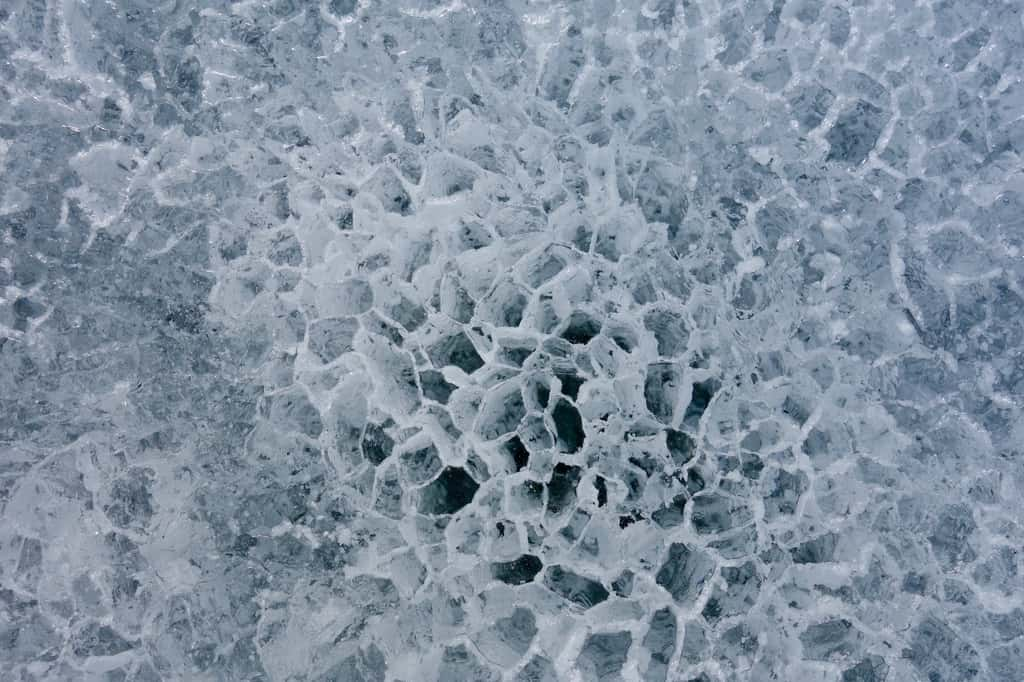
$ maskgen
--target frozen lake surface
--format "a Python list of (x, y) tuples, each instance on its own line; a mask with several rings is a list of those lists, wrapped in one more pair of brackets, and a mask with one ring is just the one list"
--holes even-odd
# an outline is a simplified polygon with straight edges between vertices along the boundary
[(541, 682), (1018, 682), (1024, 678), (1024, 12), (1021, 0), (242, 0), (0, 0), (0, 678), (6, 681)]

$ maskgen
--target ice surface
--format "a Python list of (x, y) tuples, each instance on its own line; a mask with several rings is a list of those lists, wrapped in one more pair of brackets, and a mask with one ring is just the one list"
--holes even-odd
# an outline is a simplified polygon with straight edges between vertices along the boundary
[(803, 680), (948, 682), (1024, 680), (1023, 350), (1024, 336), (1024, 17), (1016, 0), (593, 0), (348, 0), (225, 2), (6, 0), (0, 10), (0, 679), (18, 680), (649, 681)]

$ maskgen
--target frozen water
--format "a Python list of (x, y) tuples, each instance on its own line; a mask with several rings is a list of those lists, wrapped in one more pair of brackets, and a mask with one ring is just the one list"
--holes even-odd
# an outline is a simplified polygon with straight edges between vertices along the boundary
[(628, 631), (609, 633), (600, 633), (589, 635), (577, 659), (577, 665), (580, 671), (586, 678), (602, 682), (619, 679), (619, 674), (627, 660), (629, 651), (632, 644), (632, 634)]
[(545, 573), (543, 582), (546, 587), (559, 596), (578, 605), (585, 610), (602, 603), (610, 596), (608, 590), (598, 582), (585, 576), (579, 575), (561, 566), (549, 566)]
[(656, 575), (656, 582), (668, 592), (676, 602), (682, 605), (691, 605), (697, 600), (715, 568), (715, 560), (706, 552), (699, 549), (692, 549), (683, 543), (674, 543), (670, 547), (661, 566)]
[(1017, 0), (593, 0), (349, 0), (226, 2), (6, 0), (0, 10), (0, 678), (15, 680), (333, 680), (339, 682), (672, 680), (1007, 681), (1024, 679), (1022, 340), (1024, 336), (1024, 15)]

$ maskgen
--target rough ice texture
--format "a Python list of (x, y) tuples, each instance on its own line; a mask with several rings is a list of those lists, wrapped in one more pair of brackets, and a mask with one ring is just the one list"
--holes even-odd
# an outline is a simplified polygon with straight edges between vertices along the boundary
[(0, 4), (0, 669), (3, 680), (506, 681), (1014, 681), (1024, 679), (1024, 401), (1024, 21), (1019, 0), (410, 0), (110, 1), (2, 0)]

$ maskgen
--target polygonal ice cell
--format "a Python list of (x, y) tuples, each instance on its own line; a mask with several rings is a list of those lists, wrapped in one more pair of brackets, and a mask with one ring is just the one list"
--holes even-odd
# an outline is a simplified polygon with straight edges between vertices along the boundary
[(964, 504), (955, 504), (944, 507), (935, 523), (933, 532), (928, 538), (934, 553), (941, 566), (949, 568), (961, 563), (973, 561), (978, 556), (968, 541), (977, 528), (971, 508)]
[(565, 35), (549, 52), (543, 69), (538, 87), (538, 94), (554, 102), (563, 110), (567, 110), (569, 106), (569, 98), (574, 84), (586, 60), (582, 43), (581, 33), (578, 27), (570, 25)]
[(498, 327), (518, 327), (522, 320), (528, 301), (528, 293), (524, 287), (507, 280), (502, 280), (496, 284), (492, 290), (480, 300), (476, 308), (478, 316), (484, 321), (488, 322)]
[(363, 456), (375, 466), (380, 464), (391, 455), (395, 443), (385, 430), (383, 425), (371, 423), (366, 425), (360, 442), (360, 446)]
[(598, 507), (604, 507), (608, 501), (608, 495), (606, 481), (603, 476), (598, 475), (594, 479), (594, 485), (596, 493), (596, 500)]
[(612, 582), (612, 588), (615, 594), (621, 597), (625, 598), (629, 597), (632, 593), (635, 580), (635, 574), (627, 568)]
[(809, 482), (805, 473), (799, 471), (795, 474), (783, 469), (779, 469), (774, 476), (774, 483), (769, 493), (763, 497), (765, 512), (765, 520), (771, 521), (781, 516), (795, 514), (801, 496), (807, 490)]
[(440, 311), (460, 323), (467, 324), (472, 320), (476, 307), (476, 301), (471, 297), (455, 274), (447, 273), (442, 279), (439, 293)]
[(584, 311), (577, 310), (572, 312), (560, 336), (571, 343), (582, 345), (587, 343), (595, 336), (600, 333), (602, 327), (602, 323), (592, 315)]
[(715, 379), (710, 379), (703, 381), (693, 383), (690, 402), (685, 411), (683, 418), (683, 423), (695, 429), (715, 394), (719, 389), (721, 385), (719, 381)]
[(660, 28), (667, 32), (671, 32), (677, 13), (675, 0), (651, 0), (637, 16), (637, 30), (654, 30)]
[(420, 384), (424, 397), (446, 405), (451, 394), (457, 387), (446, 380), (441, 372), (437, 370), (429, 369), (419, 372), (419, 378)]
[(559, 380), (561, 393), (574, 401), (578, 399), (579, 391), (586, 380), (574, 373), (560, 373), (556, 372), (556, 376)]
[(501, 679), (499, 674), (485, 666), (470, 649), (463, 644), (452, 646), (445, 646), (438, 672), (438, 680), (472, 680), (482, 682), (496, 682)]
[(513, 667), (528, 651), (538, 631), (534, 614), (526, 608), (516, 607), (511, 615), (495, 620), (493, 624), (478, 635), (475, 642), (482, 655), (489, 661), (506, 669)]
[(499, 341), (498, 360), (507, 364), (518, 367), (522, 367), (524, 363), (533, 353), (536, 347), (536, 343), (531, 339), (503, 339)]
[(909, 638), (910, 646), (902, 651), (902, 657), (910, 661), (911, 665), (926, 679), (941, 682), (965, 681), (975, 679), (980, 673), (981, 661), (977, 650), (960, 636), (948, 625), (934, 616), (926, 616), (914, 629)]
[(551, 413), (551, 419), (555, 426), (559, 449), (564, 452), (573, 453), (578, 452), (584, 445), (586, 436), (581, 417), (576, 407), (564, 399), (559, 399)]
[(747, 207), (740, 202), (730, 197), (720, 197), (718, 201), (718, 206), (721, 212), (722, 217), (724, 217), (729, 226), (734, 229), (738, 227), (747, 217)]
[(725, 630), (722, 634), (716, 647), (716, 652), (719, 658), (725, 661), (735, 661), (745, 658), (754, 658), (759, 646), (758, 634), (747, 623), (740, 623)]
[(744, 70), (744, 76), (754, 83), (762, 86), (770, 92), (778, 92), (782, 90), (792, 77), (792, 68), (785, 50), (764, 50)]
[(810, 660), (832, 660), (847, 659), (858, 654), (864, 645), (864, 635), (849, 621), (845, 619), (834, 619), (809, 626), (800, 636), (800, 641), (804, 648), (804, 657)]
[[(476, 451), (470, 451), (467, 455), (466, 463), (465, 467), (468, 473), (477, 481), (485, 481), (489, 480), (491, 476), (489, 467)], [(457, 437), (460, 434), (456, 433), (453, 437)]]
[(638, 341), (635, 333), (630, 329), (621, 325), (615, 325), (605, 329), (605, 333), (623, 352), (630, 353), (637, 345)]
[(561, 316), (554, 304), (553, 297), (550, 293), (545, 293), (540, 295), (534, 314), (534, 325), (537, 330), (545, 334), (552, 334), (560, 324), (562, 320)]
[(782, 201), (777, 199), (769, 202), (759, 209), (755, 218), (755, 222), (765, 242), (772, 250), (776, 249), (780, 240), (788, 235), (793, 234), (799, 226), (795, 209)]
[(396, 173), (387, 166), (380, 166), (368, 180), (361, 186), (360, 191), (373, 195), (381, 204), (385, 211), (404, 216), (413, 213), (412, 200)]
[(132, 643), (108, 625), (102, 625), (95, 621), (89, 621), (71, 636), (71, 651), (79, 658), (114, 656), (130, 650), (137, 646), (138, 642)]
[(403, 472), (410, 482), (417, 484), (424, 483), (441, 470), (442, 464), (436, 447), (433, 443), (403, 452), (399, 457)]
[(888, 678), (889, 668), (885, 661), (882, 657), (874, 655), (868, 655), (855, 665), (844, 670), (841, 678), (841, 682), (884, 682)]
[(44, 656), (48, 659), (55, 659), (59, 654), (61, 648), (67, 645), (66, 641), (53, 630), (39, 610), (32, 608), (35, 603), (27, 598), (14, 597), (9, 603), (14, 608), (13, 617), (4, 624), (2, 632), (5, 644), (4, 653), (6, 659), (15, 664), (31, 662), (39, 656)]
[(676, 602), (684, 606), (692, 605), (699, 596), (715, 569), (715, 561), (705, 552), (699, 549), (693, 549), (683, 543), (672, 543), (665, 560), (656, 575), (656, 583), (670, 593)]
[(123, 528), (142, 528), (148, 524), (154, 512), (151, 489), (153, 470), (133, 468), (123, 476), (114, 480), (111, 486), (108, 502), (103, 505), (103, 511), (114, 525)]
[[(408, 98), (402, 90), (395, 89), (387, 99), (386, 110), (388, 117), (402, 132), (404, 141), (412, 145), (419, 145), (424, 142), (425, 136), (418, 126), (416, 114)], [(422, 170), (419, 159), (407, 152), (402, 154), (400, 158), (401, 169), (407, 176), (411, 176), (411, 182), (418, 182)], [(385, 34), (385, 42), (388, 38), (389, 34)]]
[(757, 551), (758, 543), (758, 531), (756, 525), (748, 525), (735, 531), (724, 534), (709, 542), (708, 547), (712, 548), (724, 559), (733, 560), (749, 556)]
[(322, 316), (339, 317), (357, 315), (370, 311), (374, 304), (374, 295), (372, 287), (365, 279), (357, 278), (348, 278), (338, 282), (333, 282), (319, 286), (316, 292), (316, 300), (318, 308)]
[(491, 574), (493, 578), (507, 584), (515, 586), (532, 582), (543, 566), (541, 559), (534, 555), (525, 554), (513, 560), (502, 562), (495, 562), (490, 565)]
[(547, 509), (549, 513), (557, 515), (575, 505), (577, 497), (576, 488), (582, 476), (582, 471), (580, 467), (559, 462), (555, 466), (547, 486), (548, 490), (548, 498)]
[(648, 364), (644, 386), (644, 397), (648, 411), (657, 419), (665, 424), (670, 424), (674, 419), (682, 375), (678, 366), (673, 363), (665, 362)]
[(526, 414), (526, 410), (521, 391), (517, 382), (511, 381), (494, 388), (485, 398), (480, 408), (477, 419), (477, 431), (485, 440), (493, 440), (516, 430)]
[[(11, 309), (15, 317), (15, 328), (24, 332), (28, 326), (28, 320), (42, 317), (46, 310), (45, 305), (26, 297), (17, 297), (14, 302)], [(175, 325), (184, 331), (194, 333), (198, 331), (202, 322), (202, 310), (195, 309), (198, 314), (197, 319), (186, 319)], [(177, 318), (173, 318), (169, 320), (174, 324)]]
[(434, 154), (427, 163), (423, 188), (428, 196), (439, 198), (449, 197), (458, 193), (471, 191), (479, 176), (479, 170), (462, 160), (454, 156), (446, 154)]
[(330, 0), (328, 7), (329, 12), (335, 16), (342, 17), (353, 14), (358, 6), (358, 0)]
[(1014, 82), (1004, 89), (1000, 91), (990, 104), (993, 122), (997, 121), (1002, 125), (1010, 126), (1024, 116), (1024, 90), (1019, 82)]
[[(322, 677), (317, 678), (317, 682), (340, 682), (344, 681), (361, 682), (384, 682), (387, 669), (387, 664), (384, 655), (374, 644), (370, 644), (367, 648), (349, 656), (330, 668)], [(351, 0), (354, 4), (355, 0)]]
[(815, 23), (819, 17), (824, 4), (822, 0), (804, 0), (798, 4), (798, 8), (795, 13), (795, 16), (801, 23), (810, 25)]
[(34, 591), (37, 587), (43, 571), (43, 547), (41, 541), (35, 538), (26, 538), (21, 541), (21, 545), (17, 560), (16, 571), (16, 581), (19, 586), (29, 591)]
[(836, 95), (830, 90), (819, 83), (812, 83), (797, 86), (790, 98), (790, 110), (803, 131), (808, 132), (818, 127), (824, 119), (836, 99)]
[(545, 380), (534, 377), (530, 377), (526, 382), (525, 389), (534, 409), (545, 410), (549, 405), (551, 389)]
[(359, 350), (370, 362), (375, 373), (376, 388), (379, 394), (388, 396), (385, 408), (409, 414), (415, 411), (420, 405), (421, 399), (416, 379), (416, 373), (413, 356), (406, 352), (399, 352), (385, 344), (371, 342), (362, 345)]
[(515, 682), (560, 682), (553, 664), (549, 659), (536, 655), (526, 664), (514, 678)]
[(283, 233), (275, 238), (271, 243), (268, 255), (269, 260), (276, 265), (281, 266), (297, 266), (301, 264), (303, 260), (303, 255), (300, 243), (293, 233)]
[(703, 611), (704, 618), (712, 624), (723, 618), (727, 618), (742, 614), (747, 613), (756, 602), (760, 590), (761, 578), (754, 563), (749, 561), (737, 567), (722, 567), (721, 576), (726, 584), (724, 588), (717, 586), (708, 601)]
[(1012, 594), (1019, 582), (1017, 565), (1018, 557), (1018, 551), (1006, 545), (995, 547), (990, 555), (983, 561), (977, 564), (972, 574), (976, 585), (989, 590), (997, 590), (1002, 592), (1006, 595)]
[(558, 533), (572, 544), (574, 542), (580, 538), (590, 519), (590, 514), (581, 509), (577, 508), (573, 513), (569, 521)]
[(378, 487), (377, 494), (374, 504), (374, 509), (381, 514), (393, 519), (402, 519), (402, 503), (403, 489), (397, 471), (394, 467), (390, 467), (382, 474), (378, 474)]
[(1017, 641), (1006, 645), (995, 647), (990, 651), (987, 660), (989, 670), (995, 675), (996, 679), (1020, 679), (1024, 671), (1024, 643)]
[(322, 362), (329, 363), (346, 353), (352, 351), (354, 347), (353, 342), (359, 327), (359, 319), (352, 317), (340, 317), (316, 320), (309, 324), (307, 336), (307, 343), (310, 349)]
[(685, 518), (684, 514), (686, 505), (690, 498), (685, 494), (679, 494), (666, 506), (656, 510), (651, 515), (651, 520), (655, 522), (661, 528), (668, 529), (676, 527), (682, 524)]
[(984, 242), (978, 240), (961, 230), (948, 229), (931, 234), (928, 238), (929, 260), (938, 266), (944, 274), (958, 273), (970, 277), (982, 275), (992, 269), (992, 255)]
[(541, 511), (543, 507), (543, 499), (544, 485), (538, 481), (527, 480), (515, 485), (510, 488), (508, 499), (508, 508), (510, 513), (527, 515), (536, 513)]
[(504, 443), (502, 447), (512, 460), (516, 471), (520, 471), (528, 465), (530, 456), (530, 452), (524, 444), (517, 434)]
[(620, 673), (628, 658), (628, 654), (632, 644), (632, 634), (626, 630), (621, 632), (592, 634), (588, 636), (576, 661), (577, 668), (582, 672), (586, 679), (598, 682), (609, 682), (620, 679)]
[[(1004, 641), (1024, 636), (1024, 609), (1017, 607), (1006, 613), (991, 613), (988, 618), (995, 630)], [(971, 597), (963, 593), (970, 591), (961, 582), (958, 587), (958, 581), (952, 580), (947, 580), (944, 590), (944, 599), (958, 604), (965, 605), (971, 602)]]
[(858, 100), (840, 114), (835, 123), (826, 135), (830, 148), (827, 160), (837, 161), (852, 165), (858, 165), (863, 162), (874, 147), (889, 117), (888, 113), (876, 106), (864, 100)]
[(101, 226), (110, 225), (121, 212), (127, 202), (132, 181), (132, 175), (139, 164), (135, 157), (135, 150), (128, 146), (115, 143), (102, 143), (94, 146), (72, 158), (68, 164), (77, 174), (81, 184), (71, 192), (94, 223)]
[(279, 221), (285, 221), (291, 216), (292, 212), (289, 197), (289, 189), (287, 181), (280, 181), (272, 185), (259, 195), (259, 199), (260, 204), (265, 204), (271, 215)]
[(535, 289), (552, 279), (567, 267), (572, 258), (570, 250), (565, 246), (553, 244), (534, 254), (525, 258), (522, 268), (523, 279), (527, 285)]
[(175, 63), (170, 74), (168, 89), (185, 111), (194, 112), (199, 108), (202, 101), (203, 79), (204, 70), (199, 60), (193, 56), (182, 60)]
[(546, 353), (553, 359), (556, 370), (568, 371), (572, 371), (572, 366), (570, 362), (574, 350), (572, 345), (569, 341), (559, 338), (547, 338), (542, 343), (542, 351)]
[(617, 223), (603, 225), (598, 229), (593, 248), (594, 253), (612, 262), (618, 262), (622, 256), (629, 252), (630, 243), (621, 225)]
[(650, 653), (651, 661), (644, 676), (644, 682), (664, 682), (667, 678), (668, 666), (675, 650), (678, 625), (677, 620), (670, 608), (665, 607), (654, 612), (651, 618), (647, 632), (642, 640), (642, 644)]
[(475, 250), (488, 246), (493, 242), (494, 237), (489, 228), (483, 224), (477, 221), (461, 221), (456, 228), (454, 237), (458, 245), (459, 251)]
[(888, 103), (890, 96), (888, 91), (883, 84), (863, 71), (852, 69), (843, 70), (842, 75), (837, 85), (840, 90), (846, 94), (858, 97), (878, 105), (884, 105)]
[[(71, 586), (75, 597), (75, 602), (79, 610), (85, 613), (101, 614), (105, 612), (104, 594), (90, 576), (83, 574), (74, 579)], [(25, 581), (20, 574), (18, 583), (30, 590), (36, 590), (37, 582)], [(18, 572), (22, 572), (22, 562), (19, 558)], [(23, 544), (23, 555), (25, 548)]]
[(318, 437), (323, 429), (323, 423), (318, 408), (311, 402), (303, 389), (296, 387), (271, 397), (270, 412), (270, 422), (280, 428), (296, 431), (312, 438)]
[(435, 515), (441, 515), (454, 514), (472, 502), (479, 487), (478, 483), (462, 469), (457, 467), (446, 467), (437, 478), (421, 489), (420, 494), (419, 511), (424, 514)]
[(686, 351), (689, 337), (689, 331), (686, 324), (681, 315), (670, 310), (654, 309), (646, 313), (644, 317), (644, 327), (653, 334), (657, 343), (658, 355), (667, 358), (675, 357)]
[(351, 231), (354, 227), (354, 213), (352, 207), (348, 204), (342, 204), (337, 210), (334, 219), (334, 224), (338, 230), (345, 231)]
[[(648, 148), (657, 154), (672, 159), (679, 158), (684, 150), (681, 133), (677, 122), (678, 116), (676, 109), (657, 108), (650, 111), (644, 119), (638, 124), (634, 133), (630, 138), (630, 144), (635, 146)], [(631, 157), (627, 162), (628, 169), (623, 169), (623, 175), (634, 175), (639, 169), (643, 162), (642, 157)], [(633, 109), (619, 109), (631, 117)]]
[(699, 620), (692, 620), (685, 623), (681, 655), (683, 660), (696, 664), (705, 658), (708, 645), (707, 632)]
[(914, 572), (910, 572), (905, 575), (901, 586), (901, 590), (906, 593), (913, 594), (924, 595), (928, 585), (927, 576)]
[(750, 480), (758, 480), (764, 467), (764, 464), (760, 457), (751, 453), (740, 453), (740, 472), (746, 478)]
[(663, 223), (668, 225), (670, 229), (678, 228), (687, 214), (689, 201), (683, 189), (684, 185), (677, 171), (662, 163), (650, 161), (638, 179), (635, 191), (636, 200), (647, 223)]
[(747, 505), (740, 500), (726, 496), (720, 493), (715, 492), (696, 496), (693, 500), (691, 516), (693, 525), (698, 534), (710, 534), (721, 533), (745, 524), (753, 518), (753, 514)]
[(839, 537), (836, 533), (828, 532), (806, 541), (789, 550), (794, 564), (807, 564), (828, 563), (834, 560)]
[(442, 339), (428, 348), (427, 353), (433, 363), (436, 367), (453, 366), (458, 367), (468, 374), (472, 374), (483, 366), (484, 362), (469, 337), (463, 332), (458, 332)]
[(840, 48), (846, 45), (851, 32), (851, 19), (849, 11), (844, 7), (836, 5), (826, 8), (824, 18), (827, 28), (826, 36), (829, 42), (833, 45)]
[(754, 38), (754, 32), (749, 30), (747, 17), (737, 8), (723, 14), (719, 20), (718, 28), (724, 48), (714, 56), (724, 68), (734, 66), (748, 57), (750, 53)]
[(425, 581), (427, 574), (426, 568), (418, 559), (412, 550), (406, 550), (390, 557), (388, 563), (390, 574), (399, 590), (405, 595), (414, 594)]

